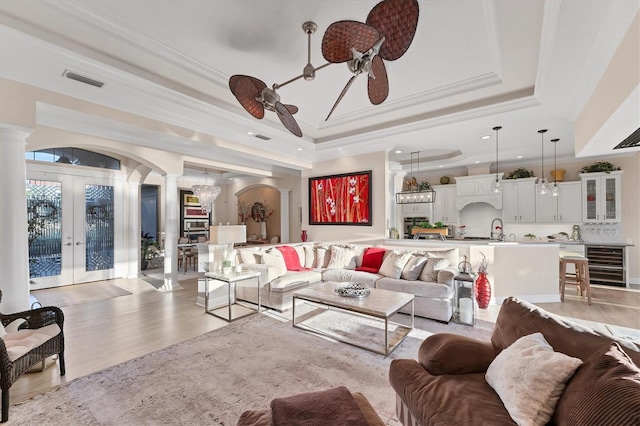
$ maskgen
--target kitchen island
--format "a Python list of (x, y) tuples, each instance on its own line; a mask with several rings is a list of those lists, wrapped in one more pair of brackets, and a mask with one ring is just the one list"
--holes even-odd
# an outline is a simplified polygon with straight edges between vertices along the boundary
[(458, 248), (462, 262), (465, 255), (476, 273), (483, 253), (488, 262), (487, 275), (492, 287), (491, 304), (500, 304), (508, 297), (513, 296), (532, 303), (539, 303), (560, 302), (558, 285), (559, 279), (559, 253), (561, 245), (565, 245), (565, 240), (561, 243), (536, 241), (532, 242), (502, 242), (482, 240), (450, 240), (446, 241), (430, 240), (385, 239), (360, 242), (392, 249), (407, 249), (418, 250), (432, 248), (441, 249), (447, 247)]

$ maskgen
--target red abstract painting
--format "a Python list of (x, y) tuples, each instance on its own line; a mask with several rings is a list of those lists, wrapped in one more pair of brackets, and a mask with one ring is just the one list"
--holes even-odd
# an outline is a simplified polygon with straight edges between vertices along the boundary
[(327, 224), (334, 225), (360, 225), (371, 226), (371, 171), (364, 171), (355, 173), (318, 177), (309, 178), (309, 225), (315, 225)]

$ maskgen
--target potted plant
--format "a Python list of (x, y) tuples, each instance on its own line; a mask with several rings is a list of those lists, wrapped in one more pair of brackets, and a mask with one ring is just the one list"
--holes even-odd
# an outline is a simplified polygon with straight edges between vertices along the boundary
[(524, 235), (524, 237), (530, 240), (534, 240), (536, 237), (536, 235), (534, 234), (528, 233)]
[(531, 171), (527, 170), (524, 168), (518, 168), (511, 172), (507, 175), (506, 179), (515, 179), (522, 178), (535, 177), (534, 173), (531, 169)]
[(228, 274), (230, 273), (232, 268), (231, 261), (227, 260), (223, 260), (222, 263), (222, 269), (224, 274)]
[(582, 173), (587, 173), (602, 172), (609, 173), (612, 171), (620, 170), (620, 167), (615, 167), (612, 163), (604, 161), (599, 161), (587, 166), (583, 167), (581, 170)]
[(160, 245), (149, 233), (145, 233), (141, 239), (141, 270), (146, 270), (148, 266), (148, 261), (160, 255)]

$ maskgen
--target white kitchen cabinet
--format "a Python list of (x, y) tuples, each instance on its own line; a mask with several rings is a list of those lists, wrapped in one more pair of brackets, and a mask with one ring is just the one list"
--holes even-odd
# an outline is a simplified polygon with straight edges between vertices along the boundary
[(562, 191), (558, 203), (558, 223), (568, 223), (577, 224), (582, 223), (582, 184), (578, 181), (573, 182), (563, 182), (558, 184)]
[[(492, 185), (495, 180), (495, 175), (482, 175), (481, 177), (473, 176), (461, 177), (457, 177), (456, 180), (457, 196), (463, 196), (494, 195), (491, 189)], [(502, 176), (501, 172), (498, 176)]]
[(503, 181), (503, 192), (502, 221), (509, 223), (518, 223), (516, 222), (530, 223), (535, 222), (536, 214), (535, 182), (537, 178), (521, 178), (510, 181), (510, 180)]
[(414, 204), (402, 204), (402, 210), (403, 216), (420, 216), (431, 217), (432, 208), (430, 203), (418, 203)]
[(574, 182), (559, 182), (560, 194), (556, 197), (548, 195), (541, 195), (536, 193), (536, 214), (535, 221), (538, 223), (571, 223), (576, 224), (582, 222), (582, 208), (581, 204), (582, 198), (582, 184), (579, 180)]
[(458, 222), (458, 213), (456, 205), (457, 190), (456, 185), (434, 185), (433, 188), (436, 192), (435, 202), (433, 204), (433, 214), (431, 222), (456, 223)]
[(558, 222), (558, 210), (559, 200), (562, 195), (555, 197), (548, 194), (540, 195), (542, 194), (535, 193), (535, 222), (540, 223), (553, 223)]
[(588, 173), (580, 174), (582, 182), (582, 220), (586, 223), (617, 223), (621, 222), (621, 177), (622, 171), (615, 171), (608, 173)]

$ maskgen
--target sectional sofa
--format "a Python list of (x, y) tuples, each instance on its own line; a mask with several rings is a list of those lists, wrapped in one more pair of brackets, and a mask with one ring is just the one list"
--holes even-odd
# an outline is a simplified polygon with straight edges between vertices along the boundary
[[(354, 244), (335, 244), (302, 243), (279, 246), (245, 247), (238, 250), (238, 258), (244, 267), (261, 272), (261, 304), (283, 312), (291, 307), (293, 292), (297, 289), (322, 282), (354, 282), (377, 288), (414, 294), (415, 315), (440, 321), (447, 322), (451, 319), (454, 293), (453, 281), (458, 272), (456, 268), (459, 261), (459, 252), (458, 248), (444, 249), (440, 248), (402, 249)], [(239, 299), (257, 302), (257, 295), (245, 292), (238, 295)]]

